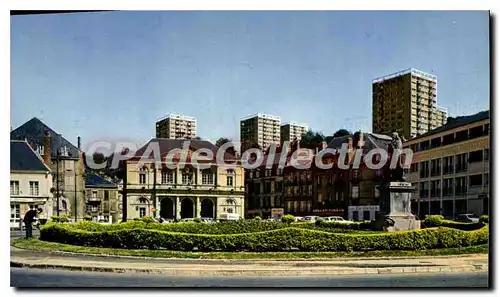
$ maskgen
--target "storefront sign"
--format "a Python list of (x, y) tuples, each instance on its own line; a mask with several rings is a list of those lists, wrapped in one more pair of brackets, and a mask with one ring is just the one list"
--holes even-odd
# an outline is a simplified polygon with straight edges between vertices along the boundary
[(313, 209), (313, 211), (311, 212), (316, 213), (322, 214), (329, 213), (342, 214), (344, 213), (344, 209)]

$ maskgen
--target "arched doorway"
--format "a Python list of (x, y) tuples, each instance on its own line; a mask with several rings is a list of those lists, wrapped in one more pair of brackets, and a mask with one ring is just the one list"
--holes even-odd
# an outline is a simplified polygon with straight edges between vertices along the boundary
[(193, 201), (189, 198), (184, 198), (181, 203), (181, 218), (193, 218), (194, 216), (194, 205)]
[(214, 204), (212, 200), (208, 198), (204, 199), (203, 199), (201, 203), (201, 212), (200, 216), (206, 218), (214, 218)]
[(173, 202), (171, 198), (166, 197), (162, 199), (161, 198), (160, 209), (160, 216), (165, 219), (174, 219), (175, 217), (174, 203)]

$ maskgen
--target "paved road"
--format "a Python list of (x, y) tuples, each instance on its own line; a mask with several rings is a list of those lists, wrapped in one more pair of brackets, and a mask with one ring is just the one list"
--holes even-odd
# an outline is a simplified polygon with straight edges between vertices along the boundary
[[(24, 230), (23, 231), (17, 230), (11, 230), (10, 233), (10, 237), (11, 239), (25, 237), (26, 234)], [(38, 238), (40, 234), (38, 229), (34, 228), (33, 233), (33, 237)]]
[(465, 287), (488, 288), (488, 272), (460, 274), (426, 274), (378, 275), (319, 277), (187, 277), (177, 277), (147, 274), (138, 275), (134, 274), (102, 273), (63, 271), (21, 268), (11, 268), (11, 287), (18, 287), (125, 287), (314, 287), (318, 288), (325, 287), (354, 287), (358, 288), (369, 287)]

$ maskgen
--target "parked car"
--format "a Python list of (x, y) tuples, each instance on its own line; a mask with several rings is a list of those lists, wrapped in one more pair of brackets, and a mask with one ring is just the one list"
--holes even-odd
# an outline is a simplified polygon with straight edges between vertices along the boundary
[(306, 216), (305, 218), (304, 216), (304, 221), (307, 222), (314, 222), (318, 219), (316, 218), (320, 218), (317, 216)]
[(184, 218), (179, 221), (181, 222), (193, 222), (194, 220), (194, 218)]
[(295, 222), (304, 222), (305, 220), (305, 218), (303, 217), (297, 216), (299, 217), (295, 217)]
[(332, 216), (324, 218), (325, 221), (333, 222), (344, 223), (354, 223), (351, 221), (346, 220), (342, 217), (338, 216)]
[(211, 223), (215, 222), (216, 221), (212, 218), (208, 217), (204, 217), (200, 218), (202, 222)]
[(476, 215), (472, 214), (459, 214), (456, 219), (457, 221), (462, 222), (479, 222), (479, 218)]

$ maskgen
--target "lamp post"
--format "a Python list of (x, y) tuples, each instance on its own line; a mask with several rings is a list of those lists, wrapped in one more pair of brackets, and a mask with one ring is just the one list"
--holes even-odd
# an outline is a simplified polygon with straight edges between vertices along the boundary
[(60, 214), (59, 195), (60, 195), (59, 190), (59, 163), (60, 153), (60, 149), (57, 149), (56, 154), (56, 189), (57, 207), (57, 214), (58, 218)]
[(75, 223), (77, 220), (77, 175), (76, 166), (73, 170), (70, 169), (66, 169), (67, 173), (68, 172), (74, 171), (74, 208), (74, 215)]

